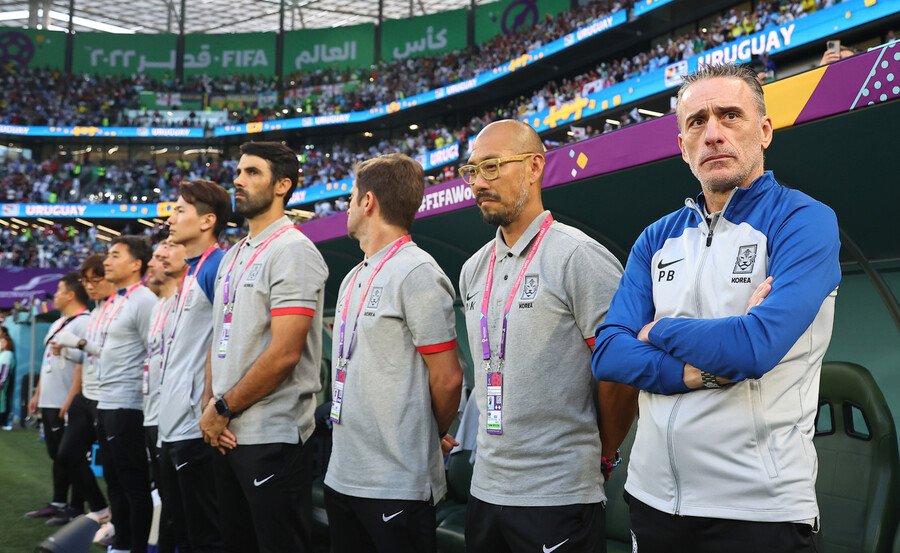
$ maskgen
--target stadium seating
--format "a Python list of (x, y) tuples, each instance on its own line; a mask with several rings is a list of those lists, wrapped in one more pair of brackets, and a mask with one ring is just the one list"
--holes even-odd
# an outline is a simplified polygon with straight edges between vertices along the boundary
[(820, 388), (820, 402), (814, 441), (819, 461), (817, 490), (826, 550), (830, 553), (888, 553), (891, 549), (891, 542), (900, 517), (900, 465), (896, 430), (888, 404), (870, 373), (864, 368), (853, 363), (829, 362), (823, 365)]

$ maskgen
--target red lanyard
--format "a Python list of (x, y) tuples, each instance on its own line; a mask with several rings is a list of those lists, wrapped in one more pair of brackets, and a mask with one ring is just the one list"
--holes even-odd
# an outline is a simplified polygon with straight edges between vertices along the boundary
[[(502, 368), (502, 364), (505, 357), (505, 346), (509, 313), (526, 271), (530, 264), (550, 226), (554, 221), (552, 215), (548, 215), (542, 224), (535, 240), (515, 281), (511, 292), (506, 303), (502, 325), (501, 337), (498, 355), (499, 360), (498, 371)], [(495, 242), (487, 272), (487, 277), (483, 297), (480, 322), (481, 328), (484, 366), (486, 371), (490, 371), (491, 354), (488, 333), (487, 315), (493, 281), (494, 266), (496, 261), (496, 255), (497, 247)]]
[(233, 308), (234, 301), (236, 297), (239, 282), (243, 277), (247, 270), (253, 263), (259, 254), (275, 239), (288, 230), (293, 229), (299, 230), (292, 224), (281, 227), (260, 245), (253, 254), (234, 284), (234, 294), (230, 294), (230, 278), (237, 259), (240, 253), (240, 249), (249, 238), (246, 237), (238, 244), (236, 254), (226, 274), (224, 285), (224, 295), (223, 300), (225, 311), (230, 312)]
[[(101, 320), (98, 329), (101, 333), (100, 346), (104, 344), (109, 331), (109, 326), (114, 319), (119, 310), (126, 301), (132, 292), (142, 285), (140, 281), (128, 288), (123, 296), (121, 301), (116, 302), (115, 308), (112, 312), (108, 319)], [(118, 292), (107, 299), (107, 305), (118, 296)], [(103, 309), (106, 310), (106, 304)], [(103, 313), (101, 312), (101, 318)]]
[(358, 320), (363, 307), (364, 302), (374, 278), (389, 258), (390, 259), (397, 251), (402, 246), (411, 241), (411, 237), (407, 234), (395, 242), (375, 268), (368, 280), (364, 291), (361, 297), (353, 328), (347, 348), (347, 353), (344, 357), (344, 343), (346, 323), (351, 296), (357, 276), (361, 270), (363, 265), (359, 265), (347, 289), (347, 293), (342, 312), (339, 340), (339, 364), (342, 368), (345, 367), (349, 358), (357, 330)]

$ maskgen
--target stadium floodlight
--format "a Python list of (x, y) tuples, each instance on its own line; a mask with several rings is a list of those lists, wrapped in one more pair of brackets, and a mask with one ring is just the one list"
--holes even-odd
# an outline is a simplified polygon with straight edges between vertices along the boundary
[(420, 127), (416, 124), (411, 124), (410, 126), (409, 124), (409, 129), (412, 130), (416, 130)]
[(16, 218), (11, 218), (10, 220), (15, 223), (24, 227), (28, 227), (28, 223)]
[(97, 238), (99, 239), (112, 242), (110, 241), (113, 240), (109, 237), (104, 235), (99, 235), (98, 233)]
[(93, 227), (95, 225), (94, 224), (86, 220), (80, 218), (76, 218), (75, 220), (80, 223), (89, 227)]
[(638, 113), (646, 116), (655, 117), (660, 117), (664, 115), (663, 113), (655, 111), (642, 108), (638, 108)]
[(109, 228), (98, 224), (96, 229), (112, 234), (116, 236), (121, 236), (121, 232)]
[(46, 219), (40, 218), (35, 219), (39, 222), (49, 225), (53, 225), (54, 223), (55, 222)]
[(621, 126), (621, 125), (620, 121), (612, 119), (606, 119), (606, 123), (612, 124), (617, 126)]
[(155, 225), (151, 222), (144, 219), (139, 218), (136, 220), (140, 223), (152, 228), (153, 227), (155, 227)]
[(0, 219), (0, 224), (1, 224), (8, 227), (10, 224), (4, 220), (2, 219)]

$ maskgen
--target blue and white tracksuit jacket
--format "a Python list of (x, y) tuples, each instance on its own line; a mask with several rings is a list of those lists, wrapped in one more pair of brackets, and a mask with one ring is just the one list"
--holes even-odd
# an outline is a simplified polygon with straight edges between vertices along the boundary
[[(834, 211), (799, 191), (783, 188), (769, 171), (745, 188), (734, 189), (722, 211), (705, 217), (702, 196), (646, 228), (633, 247), (624, 274), (605, 321), (597, 330), (592, 366), (596, 379), (624, 383), (640, 389), (640, 415), (625, 488), (633, 498), (669, 514), (766, 522), (800, 521), (818, 517), (815, 489), (818, 459), (812, 442), (822, 360), (831, 337), (836, 289), (840, 280), (838, 227)], [(737, 382), (729, 387), (688, 391), (682, 380), (684, 363)], [(762, 303), (745, 314), (748, 298), (768, 276), (774, 277), (771, 292)], [(660, 318), (650, 333), (650, 344), (635, 339), (642, 326)]]

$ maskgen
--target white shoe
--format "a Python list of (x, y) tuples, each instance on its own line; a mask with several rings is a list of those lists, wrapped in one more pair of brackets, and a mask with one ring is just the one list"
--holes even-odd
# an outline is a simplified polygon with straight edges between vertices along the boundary
[(105, 522), (99, 529), (95, 534), (93, 541), (95, 543), (107, 538), (113, 537), (115, 534), (115, 530), (113, 524), (110, 522)]
[(108, 506), (104, 509), (97, 511), (89, 512), (86, 516), (94, 520), (102, 526), (110, 521), (111, 517), (111, 512)]

